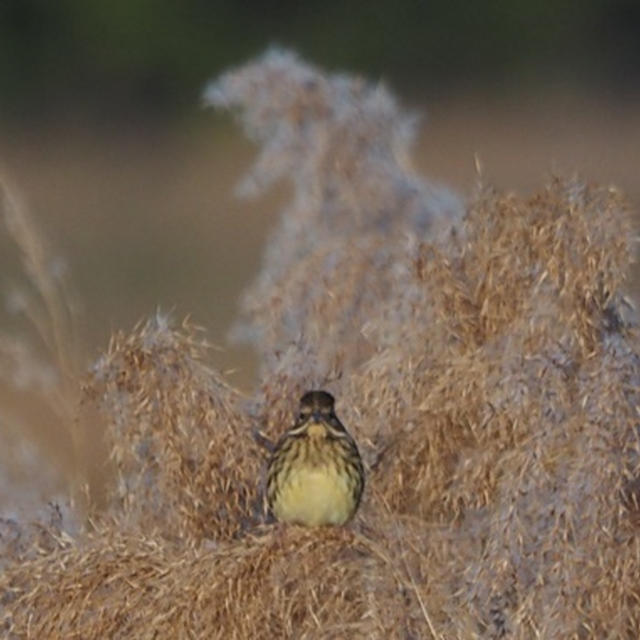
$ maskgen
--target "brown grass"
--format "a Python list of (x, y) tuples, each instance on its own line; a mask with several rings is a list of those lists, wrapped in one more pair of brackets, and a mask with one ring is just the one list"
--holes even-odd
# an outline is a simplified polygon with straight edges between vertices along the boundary
[[(423, 181), (408, 168), (409, 123), (384, 90), (345, 76), (329, 76), (284, 53), (274, 52), (222, 78), (206, 94), (212, 103), (239, 108), (248, 131), (264, 145), (249, 184), (258, 188), (284, 176), (293, 179), (294, 196), (271, 240), (260, 276), (246, 294), (238, 335), (253, 342), (261, 357), (260, 385), (252, 397), (243, 397), (207, 366), (208, 346), (194, 326), (173, 327), (161, 314), (127, 334), (118, 333), (85, 380), (77, 425), (105, 422), (114, 476), (98, 505), (91, 483), (89, 509), (45, 518), (31, 537), (27, 521), (6, 519), (0, 533), (6, 566), (0, 581), (0, 618), (9, 637), (206, 637), (637, 638), (640, 633), (638, 384), (638, 342), (623, 290), (632, 254), (629, 212), (619, 193), (574, 180), (555, 180), (530, 199), (481, 187), (467, 206)], [(369, 469), (364, 505), (349, 528), (309, 530), (264, 523), (260, 482), (266, 452), (256, 444), (256, 431), (274, 439), (290, 422), (301, 390), (323, 385), (338, 397), (338, 412), (358, 440)]]
[[(0, 413), (3, 423), (0, 433), (0, 466), (7, 475), (5, 482), (0, 482), (0, 491), (5, 511), (20, 511), (27, 502), (32, 509), (44, 499), (50, 499), (65, 485), (77, 494), (91, 473), (84, 462), (86, 451), (85, 432), (75, 418), (80, 391), (78, 383), (81, 349), (75, 324), (77, 306), (70, 288), (64, 261), (54, 254), (16, 191), (4, 176), (0, 176), (0, 220), (17, 250), (17, 256), (24, 275), (23, 282), (14, 286), (7, 298), (7, 307), (20, 321), (21, 331), (17, 335), (0, 329)], [(38, 450), (35, 422), (45, 422), (52, 442), (56, 440), (66, 469), (63, 473), (41, 463), (53, 452)], [(9, 476), (18, 474), (29, 478), (31, 482), (17, 481)], [(6, 486), (21, 486), (20, 495), (8, 490)], [(37, 489), (48, 488), (39, 495)]]

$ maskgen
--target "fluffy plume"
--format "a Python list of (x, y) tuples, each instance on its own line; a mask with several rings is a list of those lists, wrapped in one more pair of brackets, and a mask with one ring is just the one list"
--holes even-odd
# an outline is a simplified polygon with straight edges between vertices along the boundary
[(251, 341), (263, 357), (263, 377), (270, 377), (279, 367), (278, 354), (294, 345), (287, 357), (288, 366), (304, 367), (310, 353), (315, 358), (314, 376), (326, 378), (335, 367), (349, 368), (362, 362), (372, 351), (361, 329), (381, 300), (388, 298), (394, 283), (394, 267), (411, 237), (445, 232), (460, 215), (463, 207), (454, 195), (423, 180), (412, 171), (409, 157), (410, 145), (414, 137), (415, 119), (403, 113), (385, 88), (344, 74), (328, 75), (288, 53), (274, 49), (254, 63), (228, 73), (209, 86), (204, 96), (208, 104), (236, 109), (247, 134), (263, 146), (255, 166), (241, 186), (241, 193), (258, 193), (279, 178), (287, 177), (293, 185), (293, 198), (272, 235), (258, 279), (244, 295), (243, 316), (235, 334)]

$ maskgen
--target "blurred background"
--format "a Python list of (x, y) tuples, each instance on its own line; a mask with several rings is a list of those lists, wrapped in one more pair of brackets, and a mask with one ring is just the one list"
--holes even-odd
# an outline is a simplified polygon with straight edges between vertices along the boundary
[[(425, 116), (415, 150), (415, 166), (427, 176), (468, 196), (475, 185), (474, 153), (480, 158), (485, 178), (500, 188), (528, 194), (543, 184), (551, 173), (569, 174), (576, 171), (588, 179), (621, 187), (636, 210), (640, 201), (640, 4), (637, 0), (494, 0), (473, 3), (460, 0), (374, 2), (365, 0), (336, 3), (318, 0), (240, 3), (229, 0), (113, 0), (104, 3), (81, 0), (0, 0), (0, 167), (21, 192), (69, 270), (84, 309), (82, 326), (88, 362), (106, 347), (111, 331), (126, 329), (161, 307), (179, 319), (188, 314), (224, 349), (214, 355), (216, 366), (230, 372), (230, 382), (249, 390), (254, 381), (254, 363), (249, 349), (225, 344), (241, 291), (256, 274), (267, 233), (287, 196), (286, 186), (257, 202), (235, 200), (232, 188), (251, 163), (255, 151), (229, 117), (201, 108), (201, 92), (207, 80), (276, 44), (295, 49), (302, 57), (328, 69), (355, 72), (389, 85), (403, 105)], [(21, 281), (16, 253), (5, 234), (0, 232), (0, 263), (5, 291)], [(4, 308), (1, 320), (9, 325), (15, 321)]]

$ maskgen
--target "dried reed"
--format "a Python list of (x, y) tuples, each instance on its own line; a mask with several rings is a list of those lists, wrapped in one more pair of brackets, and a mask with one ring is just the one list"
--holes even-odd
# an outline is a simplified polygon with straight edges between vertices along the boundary
[[(640, 366), (637, 334), (623, 292), (632, 254), (630, 215), (619, 193), (573, 180), (555, 180), (531, 199), (481, 188), (466, 207), (419, 179), (410, 169), (407, 149), (413, 127), (385, 90), (346, 76), (330, 76), (285, 53), (273, 50), (257, 61), (223, 76), (206, 92), (209, 103), (239, 108), (247, 132), (264, 146), (245, 188), (261, 188), (286, 175), (294, 182), (294, 196), (268, 246), (261, 275), (245, 295), (239, 333), (253, 342), (261, 355), (261, 384), (252, 398), (243, 398), (207, 366), (207, 344), (193, 326), (172, 327), (162, 315), (114, 339), (83, 385), (85, 410), (92, 407), (106, 422), (115, 474), (104, 509), (93, 513), (85, 534), (57, 535), (37, 558), (18, 544), (0, 580), (0, 618), (9, 637), (440, 638), (637, 638), (640, 634), (640, 598), (638, 389)], [(338, 412), (361, 445), (369, 470), (366, 497), (356, 521), (347, 529), (306, 530), (261, 522), (260, 479), (266, 454), (253, 439), (256, 432), (273, 439), (289, 422), (301, 390), (324, 385), (339, 398)]]

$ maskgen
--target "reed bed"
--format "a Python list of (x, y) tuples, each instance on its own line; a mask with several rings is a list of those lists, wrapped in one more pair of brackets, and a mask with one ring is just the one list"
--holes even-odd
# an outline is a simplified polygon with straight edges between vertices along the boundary
[[(254, 393), (243, 396), (215, 370), (203, 332), (190, 324), (174, 325), (162, 313), (128, 332), (118, 332), (87, 374), (66, 377), (63, 407), (75, 406), (68, 428), (79, 454), (98, 423), (104, 425), (112, 477), (97, 501), (90, 481), (69, 484), (70, 506), (36, 519), (5, 518), (1, 523), (0, 627), (9, 638), (275, 638), (636, 638), (640, 636), (640, 517), (639, 374), (638, 337), (625, 288), (633, 253), (631, 215), (621, 193), (576, 179), (553, 179), (532, 197), (497, 192), (481, 181), (467, 202), (419, 177), (411, 168), (410, 147), (416, 121), (402, 112), (387, 90), (351, 76), (326, 74), (285, 51), (274, 51), (217, 79), (205, 92), (208, 104), (233, 110), (261, 151), (240, 191), (252, 197), (282, 178), (291, 181), (292, 196), (267, 244), (262, 269), (245, 294), (234, 336), (253, 344), (260, 356), (260, 382)], [(306, 529), (269, 522), (264, 513), (262, 482), (268, 446), (292, 420), (302, 391), (324, 387), (338, 398), (337, 411), (359, 443), (368, 470), (365, 497), (356, 519), (346, 528)], [(57, 371), (68, 371), (68, 358), (57, 357)]]

